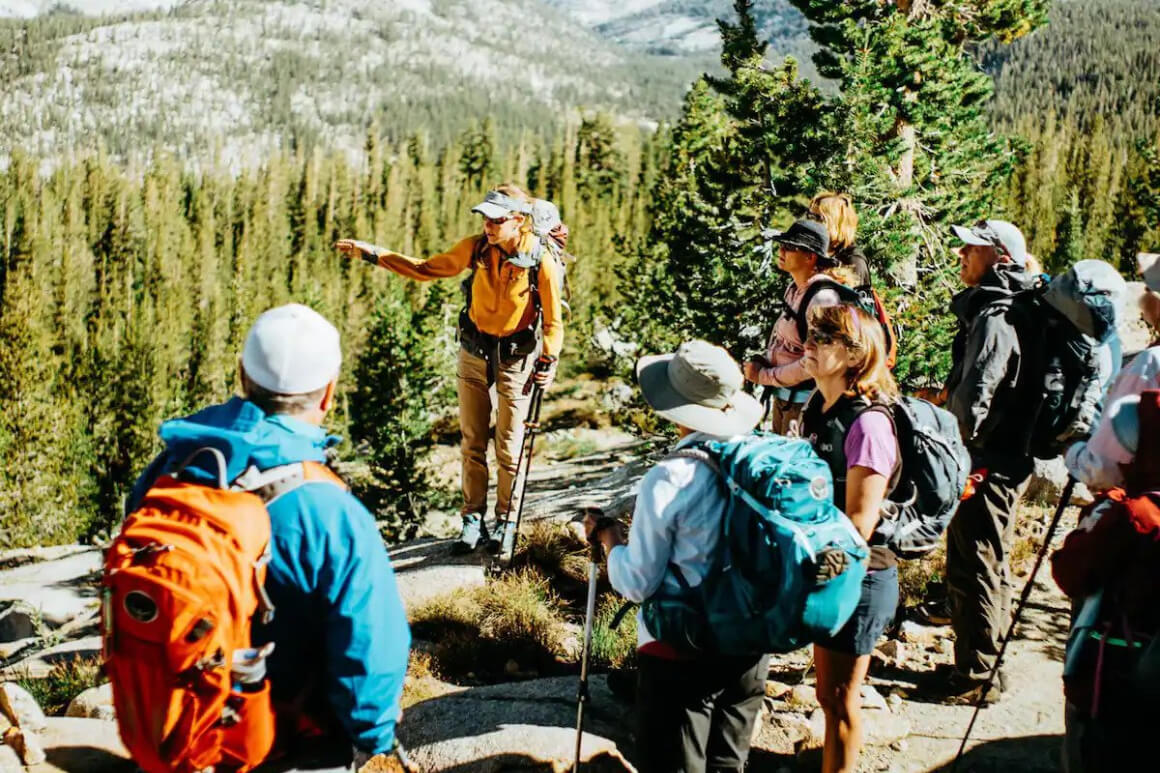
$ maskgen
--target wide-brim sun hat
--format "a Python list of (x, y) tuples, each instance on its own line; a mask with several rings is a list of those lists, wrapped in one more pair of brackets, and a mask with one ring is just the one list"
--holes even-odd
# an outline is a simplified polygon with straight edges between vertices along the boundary
[(744, 378), (738, 365), (724, 349), (699, 339), (682, 344), (674, 353), (641, 357), (636, 364), (636, 377), (646, 401), (661, 416), (690, 429), (721, 437), (727, 437), (749, 433), (756, 427), (762, 417), (762, 407), (758, 400), (743, 391)]

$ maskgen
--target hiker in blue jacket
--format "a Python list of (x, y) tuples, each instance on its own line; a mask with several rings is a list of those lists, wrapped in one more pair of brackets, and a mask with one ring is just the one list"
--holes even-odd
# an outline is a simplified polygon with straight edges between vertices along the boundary
[[(254, 646), (275, 643), (266, 666), (279, 725), (275, 751), (260, 771), (345, 771), (393, 748), (411, 636), (392, 568), (373, 517), (351, 493), (330, 481), (307, 479), (306, 483), (269, 502), (272, 551), (265, 587), (277, 611), (269, 624), (253, 623)], [(213, 447), (225, 454), (230, 481), (252, 467), (260, 470), (300, 462), (327, 462), (327, 450), (338, 441), (320, 426), (333, 404), (341, 356), (338, 332), (326, 319), (304, 306), (293, 304), (269, 310), (258, 318), (247, 336), (239, 368), (243, 396), (161, 425), (160, 435), (166, 447), (137, 481), (126, 507), (131, 512), (154, 481), (200, 448)], [(205, 465), (213, 465), (207, 454), (189, 468), (213, 480)]]

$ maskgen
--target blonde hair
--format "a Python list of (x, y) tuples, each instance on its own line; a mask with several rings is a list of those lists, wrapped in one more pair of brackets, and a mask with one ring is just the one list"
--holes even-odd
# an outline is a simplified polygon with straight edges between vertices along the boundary
[(847, 248), (855, 244), (858, 221), (858, 217), (849, 194), (824, 191), (814, 196), (809, 205), (808, 212), (818, 217), (826, 226), (830, 239), (831, 251)]
[(853, 397), (864, 396), (873, 401), (893, 403), (899, 399), (900, 391), (887, 363), (888, 359), (885, 333), (878, 319), (857, 306), (850, 304), (840, 304), (832, 306), (816, 307), (809, 312), (809, 330), (818, 332), (841, 342), (847, 350), (858, 355), (858, 360), (847, 370), (847, 395)]

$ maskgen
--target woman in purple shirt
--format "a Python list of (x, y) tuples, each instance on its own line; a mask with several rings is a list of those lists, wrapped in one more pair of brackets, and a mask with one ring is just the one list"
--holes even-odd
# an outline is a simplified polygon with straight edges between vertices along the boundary
[(803, 435), (810, 440), (818, 454), (829, 463), (834, 479), (834, 499), (871, 546), (869, 565), (858, 606), (848, 623), (835, 636), (816, 642), (817, 697), (827, 719), (822, 770), (827, 773), (855, 771), (861, 744), (861, 687), (868, 671), (871, 652), (895, 613), (899, 598), (897, 559), (876, 533), (881, 505), (899, 476), (899, 451), (890, 406), (899, 399), (899, 390), (888, 368), (884, 334), (876, 319), (857, 307), (846, 304), (813, 309), (802, 363), (818, 386), (805, 408), (802, 421)]

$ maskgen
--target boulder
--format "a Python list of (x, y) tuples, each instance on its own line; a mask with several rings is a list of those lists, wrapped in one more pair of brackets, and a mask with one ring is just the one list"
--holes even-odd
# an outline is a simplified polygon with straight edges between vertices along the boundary
[(5, 662), (20, 654), (24, 651), (32, 647), (41, 641), (41, 637), (37, 636), (6, 642), (0, 642), (0, 662)]
[(866, 709), (884, 711), (889, 711), (886, 700), (873, 686), (864, 684), (861, 689), (862, 704), (862, 708)]
[[(95, 547), (79, 546), (68, 546), (68, 550), (45, 553), (53, 558), (39, 561), (35, 552), (26, 560), (22, 559), (12, 568), (0, 571), (0, 601), (21, 601), (36, 613), (43, 625), (51, 629), (58, 628), (99, 606), (96, 578), (102, 567), (101, 551)], [(7, 564), (11, 566), (16, 559), (10, 559)]]
[(765, 684), (765, 696), (772, 699), (781, 699), (793, 690), (792, 686), (776, 680), (767, 680)]
[[(870, 746), (888, 746), (908, 736), (910, 732), (910, 723), (903, 715), (886, 711), (872, 710), (862, 712), (863, 743)], [(822, 710), (818, 709), (808, 718), (812, 733), (806, 744), (807, 748), (816, 748), (824, 745), (825, 731), (825, 719)]]
[(450, 592), (482, 586), (486, 580), (478, 555), (452, 556), (449, 549), (454, 540), (419, 539), (391, 549), (390, 554), (401, 599), (408, 612), (412, 612), (434, 598)]
[(911, 643), (924, 647), (932, 645), (944, 638), (951, 630), (949, 626), (932, 626), (922, 625), (910, 620), (904, 620), (900, 626), (899, 635), (904, 642)]
[[(407, 709), (398, 735), (415, 763), (423, 770), (454, 770), (461, 773), (498, 771), (521, 767), (544, 770), (570, 770), (575, 749), (577, 677), (562, 677), (480, 687), (424, 701)], [(612, 697), (603, 675), (593, 675), (589, 682), (590, 701), (586, 708), (582, 759), (586, 761), (585, 770), (621, 771), (633, 770), (619, 749), (627, 740), (631, 709)]]
[(23, 603), (15, 603), (0, 613), (0, 643), (11, 643), (36, 637), (41, 635), (41, 625), (39, 612), (28, 605)]
[(790, 692), (789, 703), (793, 708), (805, 711), (810, 711), (819, 707), (815, 685), (796, 685)]
[(75, 697), (69, 704), (64, 714), (68, 717), (92, 718), (106, 720), (115, 720), (115, 714), (111, 684), (107, 682), (101, 685), (87, 689)]
[(756, 724), (752, 745), (755, 749), (781, 755), (790, 755), (795, 753), (801, 745), (809, 740), (812, 731), (809, 720), (801, 714), (781, 711), (783, 712), (770, 712)]
[(130, 759), (120, 740), (116, 723), (95, 719), (50, 717), (44, 730), (35, 735), (35, 741), (43, 750), (47, 758), (44, 762), (25, 768), (21, 767), (15, 750), (7, 746), (0, 746), (0, 770), (24, 770), (30, 773), (134, 773), (136, 766)]
[(896, 667), (901, 667), (906, 663), (908, 654), (906, 647), (901, 641), (893, 639), (889, 639), (877, 646), (873, 654), (879, 660), (888, 665)]
[(100, 656), (102, 642), (100, 635), (93, 635), (72, 641), (68, 641), (58, 645), (36, 653), (12, 665), (0, 670), (0, 678), (11, 679), (40, 679), (49, 675), (55, 665), (77, 658), (96, 659)]
[[(1035, 460), (1035, 466), (1024, 496), (1025, 500), (1056, 506), (1062, 494), (1068, 478), (1068, 473), (1062, 457), (1049, 460)], [(1083, 483), (1077, 483), (1072, 493), (1071, 505), (1084, 506), (1093, 502), (1092, 494)]]
[(5, 682), (0, 685), (0, 707), (4, 716), (11, 720), (15, 714), (16, 724), (25, 730), (38, 731), (44, 728), (46, 723), (46, 717), (36, 700), (29, 692), (19, 685), (13, 682)]

